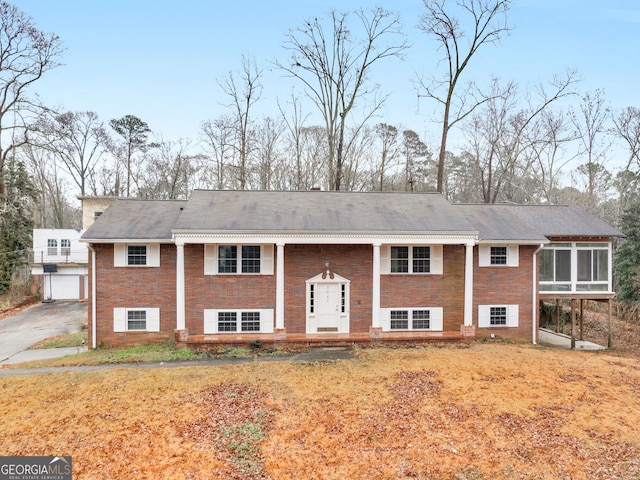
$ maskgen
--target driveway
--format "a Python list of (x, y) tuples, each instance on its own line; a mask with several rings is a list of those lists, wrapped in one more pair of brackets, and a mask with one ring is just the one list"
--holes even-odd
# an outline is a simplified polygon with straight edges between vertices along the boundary
[(57, 301), (53, 303), (42, 303), (34, 305), (10, 317), (0, 320), (0, 363), (8, 359), (41, 340), (56, 335), (80, 330), (87, 319), (87, 303), (75, 301)]

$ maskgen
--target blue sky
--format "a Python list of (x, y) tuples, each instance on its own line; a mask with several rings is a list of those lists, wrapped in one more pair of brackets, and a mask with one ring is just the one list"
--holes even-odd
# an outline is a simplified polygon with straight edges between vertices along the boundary
[[(436, 130), (431, 116), (432, 106), (424, 100), (418, 102), (413, 85), (417, 73), (427, 74), (436, 66), (439, 56), (429, 38), (415, 27), (424, 9), (421, 0), (370, 1), (336, 0), (240, 0), (224, 2), (201, 0), (166, 1), (136, 0), (81, 1), (77, 0), (13, 0), (13, 4), (31, 16), (41, 30), (59, 34), (67, 49), (62, 60), (65, 65), (50, 73), (33, 88), (46, 104), (73, 111), (94, 110), (105, 122), (131, 113), (146, 121), (154, 132), (169, 140), (198, 137), (201, 122), (226, 112), (223, 104), (227, 102), (218, 84), (228, 73), (239, 69), (242, 55), (253, 58), (264, 68), (264, 90), (258, 110), (262, 114), (277, 114), (277, 101), (286, 102), (294, 89), (301, 92), (271, 64), (274, 60), (287, 58), (282, 46), (284, 34), (310, 17), (323, 15), (332, 8), (343, 10), (379, 6), (399, 13), (407, 38), (414, 46), (407, 52), (405, 61), (392, 60), (378, 66), (373, 79), (389, 94), (383, 120), (389, 123), (400, 124), (432, 139)], [(494, 76), (531, 85), (575, 68), (582, 78), (581, 91), (603, 89), (614, 110), (629, 106), (640, 107), (640, 61), (640, 2), (633, 0), (515, 0), (510, 12), (510, 23), (515, 29), (497, 46), (486, 46), (469, 67), (467, 79), (487, 80)]]

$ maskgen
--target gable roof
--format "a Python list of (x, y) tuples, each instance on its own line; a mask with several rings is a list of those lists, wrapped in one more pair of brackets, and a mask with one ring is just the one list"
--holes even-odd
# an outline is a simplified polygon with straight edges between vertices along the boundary
[(115, 200), (96, 220), (87, 230), (82, 237), (83, 241), (91, 242), (109, 240), (139, 240), (172, 241), (171, 229), (179, 217), (182, 208), (186, 205), (187, 201), (169, 200), (141, 200), (128, 198)]
[(472, 233), (476, 231), (458, 209), (455, 209), (441, 194), (424, 194), (377, 192), (269, 191), (219, 191), (195, 190), (175, 225), (173, 233), (204, 232), (208, 233), (229, 232), (276, 233), (419, 233)]

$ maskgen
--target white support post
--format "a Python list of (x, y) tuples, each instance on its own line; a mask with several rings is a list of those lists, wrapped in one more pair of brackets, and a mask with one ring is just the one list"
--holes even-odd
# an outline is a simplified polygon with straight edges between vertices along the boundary
[(375, 328), (380, 328), (380, 249), (381, 245), (377, 243), (373, 245), (373, 263), (372, 286), (372, 321), (371, 326)]
[(284, 313), (285, 299), (284, 264), (284, 243), (277, 243), (276, 278), (276, 322), (275, 329), (284, 329)]
[(177, 254), (176, 265), (176, 330), (180, 331), (185, 330), (186, 326), (185, 315), (185, 283), (184, 260), (184, 243), (178, 240), (176, 243)]
[(472, 326), (473, 310), (473, 255), (474, 245), (471, 243), (466, 244), (465, 267), (464, 297), (464, 326)]

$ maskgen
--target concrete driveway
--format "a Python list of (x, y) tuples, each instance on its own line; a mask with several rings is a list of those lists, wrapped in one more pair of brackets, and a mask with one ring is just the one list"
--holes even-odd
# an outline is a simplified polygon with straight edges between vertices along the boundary
[(76, 301), (57, 301), (53, 303), (39, 303), (0, 321), (0, 364), (41, 340), (56, 335), (80, 330), (87, 319), (87, 303)]

